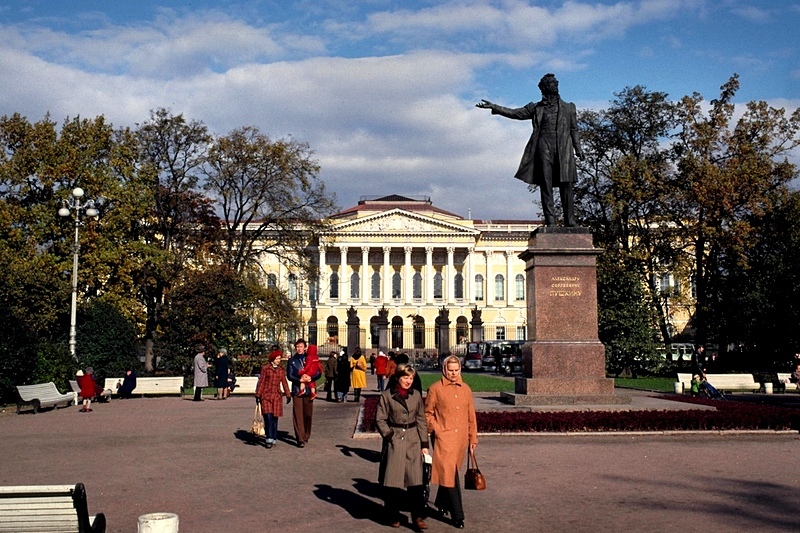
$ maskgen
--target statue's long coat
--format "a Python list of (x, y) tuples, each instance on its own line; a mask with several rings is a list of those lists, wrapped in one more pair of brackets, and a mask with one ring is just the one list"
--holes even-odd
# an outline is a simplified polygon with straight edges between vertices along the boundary
[[(556, 186), (560, 183), (577, 182), (577, 176), (575, 152), (580, 147), (577, 123), (577, 114), (575, 105), (559, 99), (559, 107), (557, 125), (557, 159), (559, 163), (559, 171), (553, 174), (553, 181), (552, 186)], [(537, 103), (532, 102), (521, 108), (512, 109), (496, 105), (492, 105), (492, 114), (498, 114), (511, 119), (532, 121), (533, 132), (527, 144), (515, 177), (529, 184), (541, 185), (541, 176), (535, 175), (536, 161), (536, 151), (539, 135), (539, 128), (544, 106), (541, 102)]]

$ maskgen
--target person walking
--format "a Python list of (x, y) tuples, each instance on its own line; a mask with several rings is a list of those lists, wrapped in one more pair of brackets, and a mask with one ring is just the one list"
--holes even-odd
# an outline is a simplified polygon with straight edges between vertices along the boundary
[(280, 365), (282, 358), (282, 353), (274, 350), (269, 356), (269, 363), (262, 367), (255, 393), (256, 400), (260, 404), (265, 425), (266, 446), (269, 450), (274, 446), (277, 440), (278, 418), (283, 416), (283, 409), (282, 396), (286, 397), (287, 404), (291, 401), (291, 394), (285, 371)]
[(306, 352), (307, 346), (305, 339), (296, 339), (295, 344), (295, 353), (289, 360), (287, 367), (288, 378), (291, 383), (291, 394), (293, 398), (293, 423), (297, 447), (304, 448), (310, 438), (313, 418), (313, 399), (308, 395), (301, 395), (300, 383), (308, 384), (319, 379), (322, 373), (320, 369), (312, 375), (302, 373), (306, 365), (307, 356)]
[(460, 359), (456, 356), (448, 356), (443, 363), (443, 378), (431, 386), (426, 397), (425, 415), (433, 447), (433, 462), (431, 476), (431, 482), (440, 486), (434, 503), (443, 518), (450, 513), (453, 527), (464, 528), (464, 514), (459, 481), (459, 471), (463, 463), (468, 448), (473, 453), (478, 442), (476, 417), (472, 392), (469, 386), (462, 381)]
[[(383, 439), (379, 472), (379, 482), (384, 488), (384, 504), (388, 521), (391, 526), (397, 528), (401, 525), (400, 509), (404, 499), (411, 513), (412, 525), (417, 531), (429, 528), (424, 521), (425, 502), (422, 469), (422, 456), (428, 453), (428, 434), (422, 394), (411, 387), (416, 370), (410, 365), (401, 365), (397, 367), (392, 388), (381, 392), (375, 420), (378, 431)], [(402, 493), (402, 488), (406, 488), (406, 494)]]
[(347, 356), (346, 349), (342, 349), (337, 362), (337, 372), (335, 386), (338, 404), (346, 401), (346, 397), (349, 391), (351, 380), (351, 373), (350, 358)]
[(360, 400), (361, 390), (367, 386), (366, 369), (367, 371), (367, 360), (361, 352), (360, 348), (356, 347), (353, 353), (350, 361), (351, 371), (351, 385), (354, 391), (354, 402), (359, 402)]
[(334, 386), (337, 374), (337, 364), (338, 360), (336, 351), (331, 351), (324, 367), (324, 372), (326, 380), (324, 385), (324, 389), (326, 393), (326, 401), (332, 401), (332, 394), (335, 394), (335, 386)]
[(217, 354), (215, 369), (215, 386), (217, 389), (217, 400), (222, 400), (227, 399), (229, 391), (228, 390), (228, 375), (230, 366), (230, 362), (226, 348), (220, 348)]
[(194, 388), (195, 388), (193, 401), (197, 402), (202, 401), (201, 397), (203, 388), (208, 386), (208, 364), (205, 358), (204, 346), (200, 345), (198, 348), (198, 352), (194, 359)]

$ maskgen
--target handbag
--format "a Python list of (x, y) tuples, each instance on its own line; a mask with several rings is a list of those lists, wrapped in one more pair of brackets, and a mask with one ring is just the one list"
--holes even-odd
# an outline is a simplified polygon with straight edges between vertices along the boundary
[(261, 409), (260, 403), (257, 403), (254, 411), (254, 415), (253, 422), (251, 426), (251, 433), (258, 437), (265, 437), (265, 429)]
[(465, 475), (464, 486), (466, 490), (486, 490), (486, 482), (484, 476), (479, 470), (476, 458), (473, 451), (470, 451), (468, 455), (468, 463)]

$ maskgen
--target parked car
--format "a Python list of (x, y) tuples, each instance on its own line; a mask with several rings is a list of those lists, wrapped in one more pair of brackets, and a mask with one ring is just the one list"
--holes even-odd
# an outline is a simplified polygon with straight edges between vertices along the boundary
[(522, 356), (522, 347), (525, 341), (485, 341), (478, 344), (478, 350), (481, 355), (481, 366), (484, 371), (497, 372), (498, 360), (500, 364), (499, 373), (507, 375), (514, 373), (522, 372), (523, 367)]

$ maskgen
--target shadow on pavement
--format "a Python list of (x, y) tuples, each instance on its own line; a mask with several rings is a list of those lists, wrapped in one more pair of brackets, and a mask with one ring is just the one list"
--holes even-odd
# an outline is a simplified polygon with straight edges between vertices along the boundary
[(356, 456), (367, 461), (374, 463), (379, 463), (380, 459), (380, 452), (363, 448), (356, 448), (345, 445), (336, 445), (337, 449), (338, 447), (344, 456), (351, 457)]
[[(324, 484), (316, 484), (313, 494), (321, 500), (331, 504), (337, 505), (350, 514), (354, 519), (365, 520), (369, 520), (377, 524), (383, 524), (382, 517), (383, 505), (376, 502), (356, 492), (347, 489), (337, 488)], [(380, 486), (376, 483), (367, 482), (366, 480), (356, 480), (356, 487), (360, 484), (374, 485), (374, 488), (369, 488), (370, 492), (374, 492), (376, 495), (380, 493)]]

